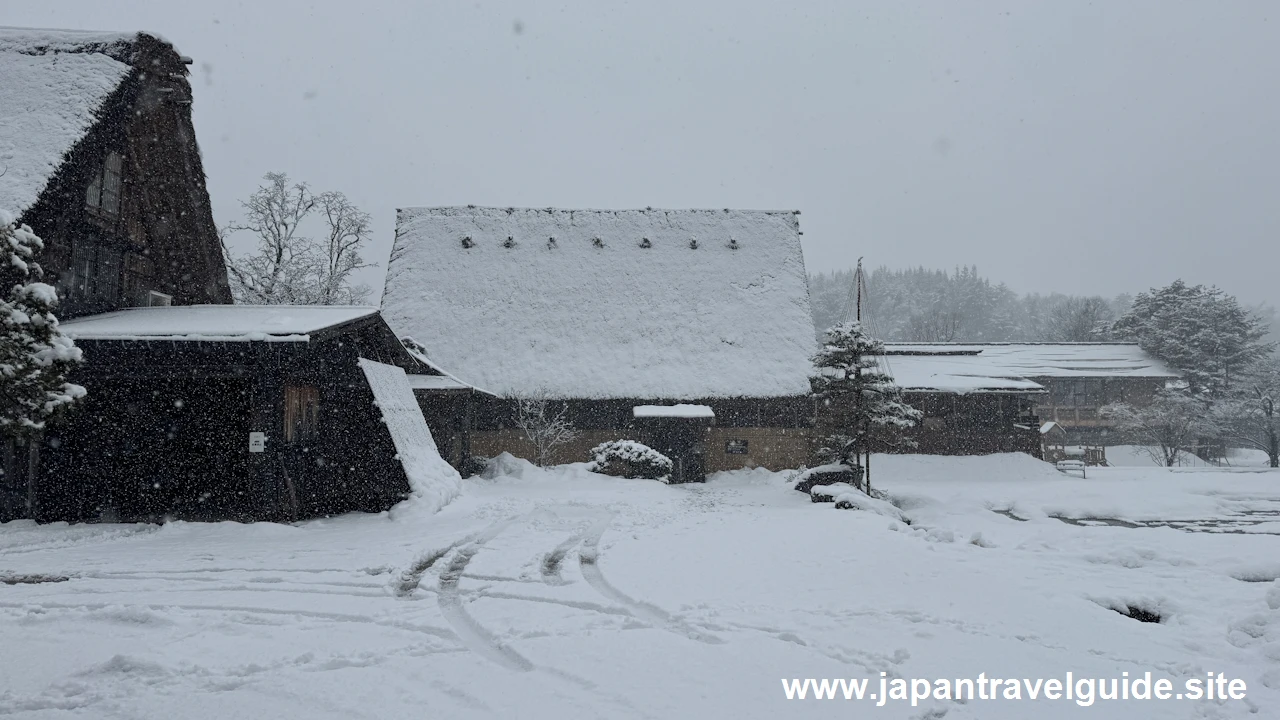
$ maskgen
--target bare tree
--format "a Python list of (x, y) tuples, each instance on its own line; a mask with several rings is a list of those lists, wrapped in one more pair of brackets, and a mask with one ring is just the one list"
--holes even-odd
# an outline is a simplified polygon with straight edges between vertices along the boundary
[(553, 401), (546, 389), (540, 388), (515, 398), (515, 422), (535, 448), (537, 465), (545, 468), (555, 449), (577, 438), (579, 433), (567, 416), (569, 411), (565, 404)]
[(940, 305), (936, 305), (922, 312), (911, 314), (908, 318), (907, 336), (910, 341), (919, 342), (953, 342), (960, 333), (963, 318), (959, 312), (952, 309), (946, 309)]
[[(291, 183), (286, 173), (267, 173), (263, 184), (243, 204), (245, 219), (221, 229), (220, 236), (234, 295), (238, 302), (252, 304), (355, 304), (367, 301), (370, 292), (368, 286), (352, 286), (350, 282), (353, 271), (372, 266), (360, 258), (359, 251), (371, 236), (371, 218), (338, 192), (314, 193), (306, 183)], [(227, 245), (228, 238), (238, 232), (250, 232), (257, 238), (257, 247), (245, 256), (235, 256)], [(303, 233), (303, 225), (318, 212), (323, 222), (324, 238), (318, 240)]]
[(1081, 342), (1102, 340), (1106, 338), (1114, 318), (1110, 304), (1102, 297), (1079, 297), (1071, 296), (1063, 298), (1054, 304), (1049, 313), (1049, 326), (1045, 340), (1053, 342)]
[(326, 220), (327, 234), (324, 246), (325, 260), (320, 279), (320, 293), (319, 304), (359, 304), (367, 301), (371, 290), (365, 285), (351, 286), (350, 280), (353, 271), (372, 266), (362, 260), (359, 253), (360, 247), (369, 240), (371, 235), (371, 216), (354, 205), (343, 193), (331, 191), (322, 193), (315, 198)]
[(1176, 465), (1181, 455), (1192, 451), (1200, 438), (1219, 436), (1220, 430), (1208, 416), (1205, 403), (1193, 397), (1185, 391), (1173, 390), (1161, 390), (1150, 404), (1140, 407), (1122, 403), (1105, 406), (1100, 411), (1101, 415), (1112, 420), (1114, 429), (1137, 440), (1158, 464), (1169, 467)]

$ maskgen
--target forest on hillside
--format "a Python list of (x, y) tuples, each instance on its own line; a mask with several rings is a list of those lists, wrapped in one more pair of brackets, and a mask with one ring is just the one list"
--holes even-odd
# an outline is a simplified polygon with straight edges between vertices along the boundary
[[(1018, 294), (1006, 286), (983, 277), (975, 266), (961, 267), (951, 271), (925, 268), (893, 269), (881, 267), (867, 273), (863, 317), (868, 330), (881, 340), (916, 342), (1078, 342), (1111, 340), (1112, 323), (1130, 309), (1134, 296), (1128, 293), (1111, 297), (1059, 294)], [(810, 298), (815, 325), (819, 334), (844, 319), (853, 283), (853, 269), (809, 275)], [(1271, 338), (1280, 337), (1280, 326), (1275, 308), (1266, 305), (1250, 308), (1271, 328)], [(1147, 288), (1134, 288), (1135, 294)]]

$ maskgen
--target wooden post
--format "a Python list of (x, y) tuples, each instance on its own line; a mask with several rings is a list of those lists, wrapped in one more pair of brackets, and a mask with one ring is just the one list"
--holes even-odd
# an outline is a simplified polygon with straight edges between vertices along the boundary
[(39, 468), (39, 451), (40, 439), (33, 436), (27, 440), (28, 444), (27, 451), (26, 497), (27, 518), (37, 518), (37, 480)]

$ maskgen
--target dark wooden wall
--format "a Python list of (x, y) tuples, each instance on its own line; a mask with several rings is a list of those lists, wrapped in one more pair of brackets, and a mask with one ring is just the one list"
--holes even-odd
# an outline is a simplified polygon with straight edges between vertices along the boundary
[[(683, 400), (677, 402), (710, 406), (715, 414), (715, 426), (720, 427), (743, 427), (812, 428), (814, 417), (814, 400), (801, 396), (776, 398), (747, 398)], [(633, 408), (640, 405), (669, 405), (677, 401), (645, 399), (610, 399), (604, 400), (570, 399), (556, 402), (567, 408), (570, 419), (579, 430), (603, 430), (634, 428)], [(515, 428), (514, 416), (515, 400), (484, 395), (477, 395), (474, 406), (473, 429), (484, 431)]]
[[(90, 389), (83, 406), (45, 436), (34, 514), (42, 521), (99, 519), (152, 520), (163, 518), (261, 520), (293, 519), (351, 511), (382, 511), (408, 495), (407, 479), (357, 359), (362, 353), (354, 335), (337, 334), (303, 343), (284, 342), (82, 341), (87, 361), (73, 379)], [(284, 393), (289, 385), (317, 387), (320, 399), (320, 422), (316, 434), (294, 443), (284, 442)], [(248, 438), (251, 431), (267, 433), (266, 452), (249, 453)]]

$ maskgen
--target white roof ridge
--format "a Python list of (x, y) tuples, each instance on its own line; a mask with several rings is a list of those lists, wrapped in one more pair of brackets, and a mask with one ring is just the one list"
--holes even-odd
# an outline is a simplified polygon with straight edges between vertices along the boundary
[(577, 208), (545, 206), (547, 207), (486, 205), (465, 205), (419, 206), (410, 205), (398, 207), (396, 211), (426, 211), (459, 210), (467, 211), (486, 210), (516, 212), (583, 213), (618, 213), (643, 212), (666, 213), (702, 213), (707, 212), (757, 214), (800, 214), (799, 210), (791, 209), (724, 208), (662, 208), (649, 206), (628, 208)]

